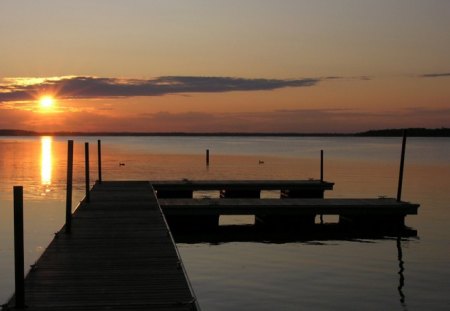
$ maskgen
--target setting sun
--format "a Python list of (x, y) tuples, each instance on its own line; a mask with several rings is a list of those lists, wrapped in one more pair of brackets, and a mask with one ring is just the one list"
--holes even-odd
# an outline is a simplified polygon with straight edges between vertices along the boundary
[(54, 99), (50, 96), (44, 96), (46, 97), (42, 97), (39, 101), (39, 104), (42, 109), (48, 109), (52, 107), (53, 107), (54, 103)]

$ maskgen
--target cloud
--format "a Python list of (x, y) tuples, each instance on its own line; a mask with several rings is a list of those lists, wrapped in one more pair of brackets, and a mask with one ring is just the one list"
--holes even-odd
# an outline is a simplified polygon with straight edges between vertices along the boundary
[(349, 77), (337, 76), (327, 76), (322, 78), (321, 80), (354, 80), (369, 81), (373, 79), (372, 77), (364, 75), (360, 76), (353, 76)]
[(10, 78), (4, 84), (0, 84), (0, 102), (34, 100), (42, 94), (52, 94), (57, 97), (66, 99), (77, 98), (102, 98), (144, 96), (159, 96), (168, 94), (189, 93), (214, 93), (238, 91), (260, 91), (271, 90), (288, 87), (308, 87), (316, 85), (321, 79), (308, 78), (300, 79), (252, 79), (228, 77), (207, 77), (185, 76), (166, 76), (148, 80), (128, 79), (70, 76), (70, 77), (30, 79), (22, 78), (18, 79)]
[(427, 73), (429, 74), (424, 74), (419, 77), (426, 78), (435, 78), (446, 77), (450, 77), (450, 73)]

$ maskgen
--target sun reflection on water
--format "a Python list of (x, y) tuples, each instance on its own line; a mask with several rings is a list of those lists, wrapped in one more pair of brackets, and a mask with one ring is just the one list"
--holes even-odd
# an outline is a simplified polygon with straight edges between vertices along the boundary
[(46, 136), (41, 138), (41, 183), (44, 187), (43, 195), (48, 192), (50, 192), (50, 186), (52, 182), (52, 137)]

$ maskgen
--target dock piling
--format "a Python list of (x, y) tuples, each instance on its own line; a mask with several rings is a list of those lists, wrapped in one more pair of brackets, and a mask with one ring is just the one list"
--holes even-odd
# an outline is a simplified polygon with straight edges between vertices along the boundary
[(73, 140), (69, 140), (68, 143), (68, 149), (67, 172), (67, 177), (66, 200), (66, 217), (65, 232), (70, 234), (71, 230), (72, 208), (72, 191), (73, 169)]
[(209, 166), (209, 149), (206, 149), (206, 165)]
[(98, 183), (101, 184), (102, 182), (102, 171), (101, 154), (101, 140), (98, 140)]
[(86, 191), (85, 200), (86, 202), (90, 202), (90, 194), (89, 187), (90, 189), (89, 170), (89, 144), (87, 141), (85, 144), (85, 175)]
[(407, 132), (405, 129), (403, 132), (402, 148), (401, 153), (400, 167), (399, 172), (398, 188), (397, 193), (397, 201), (401, 201), (402, 190), (403, 178), (404, 165), (405, 153), (406, 144)]
[(324, 154), (322, 149), (320, 152), (320, 181), (323, 182), (323, 166)]
[(15, 265), (15, 307), (19, 309), (25, 307), (25, 297), (24, 274), (24, 244), (23, 221), (23, 186), (14, 186), (13, 190), (14, 194), (14, 243)]

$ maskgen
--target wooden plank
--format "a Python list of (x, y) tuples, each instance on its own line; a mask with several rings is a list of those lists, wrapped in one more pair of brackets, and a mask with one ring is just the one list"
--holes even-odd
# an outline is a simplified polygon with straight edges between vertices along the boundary
[[(151, 186), (148, 182), (111, 182), (103, 181), (102, 185), (96, 184), (91, 191), (91, 203), (81, 205), (73, 215), (71, 234), (67, 234), (62, 230), (58, 233), (27, 276), (25, 282), (25, 292), (26, 310), (197, 310), (198, 306), (191, 288), (175, 245)], [(14, 298), (8, 304), (9, 308), (14, 306)]]
[(394, 199), (387, 198), (373, 199), (288, 199), (284, 200), (280, 199), (207, 199), (158, 199), (160, 205), (166, 215), (252, 215), (256, 214), (277, 215), (308, 215), (313, 214), (336, 215), (346, 214), (347, 215), (398, 215), (417, 214), (419, 205), (405, 202), (399, 202)]

